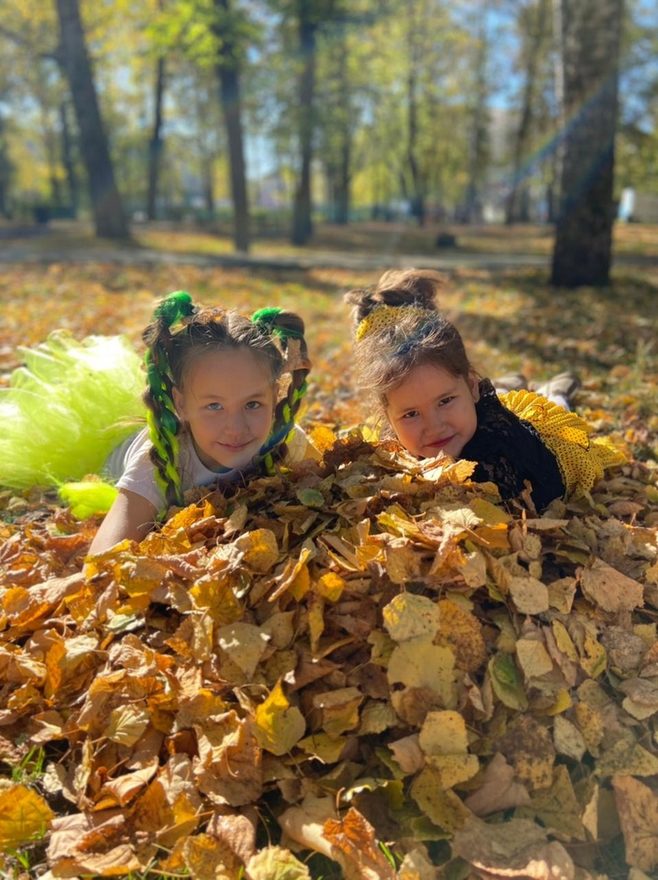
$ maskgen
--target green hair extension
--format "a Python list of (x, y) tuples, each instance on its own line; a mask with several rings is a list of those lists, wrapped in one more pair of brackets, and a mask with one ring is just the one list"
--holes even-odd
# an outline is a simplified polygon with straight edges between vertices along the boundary
[(270, 333), (273, 333), (278, 336), (283, 340), (290, 338), (295, 338), (299, 339), (303, 338), (303, 334), (298, 331), (283, 327), (276, 326), (275, 323), (277, 318), (283, 310), (278, 307), (265, 307), (255, 312), (251, 317), (251, 322), (268, 329)]
[[(171, 378), (166, 349), (162, 344), (159, 333), (145, 353), (144, 360), (150, 397), (155, 406), (149, 409), (147, 415), (147, 424), (152, 445), (158, 461), (155, 474), (156, 481), (168, 499), (172, 490), (177, 503), (182, 503), (182, 489), (180, 476), (177, 465), (179, 450), (178, 432), (179, 424), (171, 395)], [(196, 310), (191, 297), (187, 291), (180, 290), (169, 294), (154, 310), (154, 321), (175, 334), (185, 318), (192, 316)]]
[(168, 328), (185, 318), (191, 316), (194, 312), (194, 305), (191, 296), (187, 291), (179, 290), (168, 295), (156, 308), (154, 312), (154, 320), (158, 321), (161, 320)]

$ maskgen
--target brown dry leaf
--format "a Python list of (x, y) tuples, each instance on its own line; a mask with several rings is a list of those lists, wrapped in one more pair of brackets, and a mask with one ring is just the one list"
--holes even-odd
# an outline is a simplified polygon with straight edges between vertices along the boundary
[(547, 611), (549, 607), (549, 597), (548, 588), (536, 578), (529, 576), (516, 576), (511, 578), (509, 585), (509, 592), (516, 609), (523, 614), (538, 614)]
[(595, 559), (590, 566), (578, 570), (579, 580), (582, 591), (587, 598), (605, 611), (612, 612), (623, 610), (630, 610), (643, 605), (643, 589), (641, 584), (618, 571), (601, 559)]
[(328, 819), (324, 824), (324, 836), (342, 855), (342, 862), (348, 876), (365, 880), (395, 880), (396, 872), (377, 845), (374, 830), (358, 810), (351, 807), (343, 819)]
[(472, 613), (451, 599), (443, 599), (438, 602), (439, 616), (439, 630), (434, 640), (436, 644), (450, 646), (454, 652), (456, 668), (472, 672), (476, 671), (486, 662), (487, 650), (483, 635), (482, 625)]
[(196, 880), (234, 880), (240, 867), (240, 863), (228, 846), (209, 834), (191, 835), (185, 839), (181, 849), (183, 860), (191, 875)]
[(630, 776), (624, 775), (615, 775), (612, 780), (617, 808), (626, 846), (626, 860), (629, 864), (646, 871), (652, 871), (658, 864), (658, 796), (654, 790)]
[(514, 770), (506, 761), (502, 754), (497, 752), (487, 766), (480, 778), (480, 785), (475, 792), (467, 797), (465, 801), (465, 806), (478, 816), (484, 816), (496, 812), (530, 803), (530, 797), (525, 786), (515, 780)]
[(530, 880), (573, 880), (575, 873), (573, 861), (562, 845), (554, 841), (548, 842), (544, 830), (528, 820), (515, 819), (495, 825), (489, 825), (475, 817), (466, 822), (462, 828), (455, 833), (453, 841), (453, 852), (477, 869), (486, 872), (486, 877), (515, 877)]
[(514, 767), (517, 778), (526, 785), (531, 791), (548, 787), (552, 784), (555, 752), (549, 731), (530, 715), (519, 715), (509, 726), (505, 734), (498, 743), (501, 752)]
[[(216, 492), (180, 511), (138, 545), (128, 541), (90, 562), (85, 583), (78, 571), (96, 523), (81, 527), (44, 498), (26, 495), (0, 548), (0, 673), (3, 683), (0, 753), (13, 763), (24, 759), (31, 745), (43, 745), (48, 765), (43, 787), (83, 811), (79, 822), (47, 834), (54, 854), (53, 871), (79, 876), (83, 866), (109, 874), (143, 870), (220, 875), (251, 864), (254, 871), (305, 874), (306, 853), (287, 854), (286, 838), (336, 861), (348, 880), (379, 875), (381, 854), (375, 842), (376, 867), (363, 868), (321, 834), (340, 799), (356, 807), (372, 826), (372, 838), (388, 842), (403, 877), (426, 880), (457, 869), (479, 876), (543, 876), (547, 865), (562, 869), (552, 838), (578, 840), (584, 827), (593, 840), (572, 850), (582, 876), (591, 871), (591, 856), (621, 834), (608, 776), (649, 774), (641, 782), (653, 791), (657, 656), (655, 642), (658, 470), (633, 461), (582, 499), (554, 503), (550, 516), (530, 520), (522, 509), (500, 504), (495, 486), (468, 482), (472, 463), (420, 463), (390, 443), (377, 450), (355, 437), (338, 441), (321, 464), (310, 462), (224, 493)], [(492, 833), (513, 837), (518, 826), (505, 821), (504, 809), (546, 825), (528, 858), (486, 858), (487, 867), (464, 867), (459, 857), (433, 866), (427, 852), (447, 858), (452, 836), (476, 811), (487, 818)], [(254, 831), (264, 808), (282, 819), (281, 851), (258, 858)], [(616, 571), (602, 592), (593, 593), (603, 565)], [(329, 792), (321, 810), (311, 806), (318, 792)], [(639, 584), (647, 607), (636, 602)]]

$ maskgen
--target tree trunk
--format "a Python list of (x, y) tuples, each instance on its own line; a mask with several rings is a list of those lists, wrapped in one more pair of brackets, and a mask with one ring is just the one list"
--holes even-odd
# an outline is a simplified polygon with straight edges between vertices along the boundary
[(157, 201), (159, 176), (161, 165), (163, 143), (161, 134), (163, 118), (163, 101), (165, 78), (165, 59), (161, 57), (157, 61), (154, 98), (154, 117), (152, 133), (148, 147), (148, 182), (147, 205), (146, 215), (149, 220), (155, 220), (157, 211), (156, 205)]
[(213, 217), (215, 210), (214, 183), (213, 176), (213, 156), (209, 154), (203, 156), (202, 163), (203, 186), (204, 202), (209, 218)]
[(4, 128), (5, 123), (1, 114), (0, 117), (0, 214), (6, 218), (10, 218), (9, 201), (9, 190), (12, 168), (9, 158)]
[(69, 121), (69, 115), (66, 102), (62, 102), (60, 106), (61, 146), (62, 162), (65, 170), (69, 194), (69, 203), (73, 218), (77, 217), (79, 205), (79, 188), (78, 181), (73, 153), (73, 145)]
[(91, 203), (95, 224), (96, 234), (101, 237), (120, 239), (129, 237), (129, 229), (116, 183), (106, 135), (99, 108), (92, 71), (81, 21), (78, 0), (56, 0), (60, 32), (59, 59), (70, 86), (80, 137), (81, 152), (88, 177)]
[(349, 63), (346, 35), (343, 31), (335, 50), (337, 104), (333, 122), (336, 130), (338, 147), (335, 151), (326, 148), (327, 154), (332, 154), (328, 163), (329, 192), (332, 222), (341, 225), (349, 224), (352, 145), (352, 121), (350, 84), (348, 75)]
[(350, 200), (350, 187), (351, 173), (350, 169), (351, 159), (351, 133), (348, 129), (343, 132), (343, 140), (341, 148), (340, 160), (334, 196), (336, 209), (335, 218), (335, 222), (341, 225), (345, 225), (349, 223)]
[(314, 120), (314, 101), (316, 50), (316, 24), (312, 17), (312, 0), (298, 0), (299, 28), (299, 41), (302, 65), (299, 83), (299, 112), (300, 174), (295, 192), (293, 210), (293, 220), (291, 238), (292, 244), (303, 245), (308, 242), (312, 234), (312, 216), (311, 175)]
[(217, 71), (220, 88), (220, 94), (228, 142), (231, 189), (234, 214), (234, 244), (237, 251), (248, 252), (250, 244), (250, 222), (242, 132), (240, 87), (237, 52), (234, 31), (230, 23), (231, 0), (215, 0), (215, 8), (218, 14), (214, 28), (220, 43)]
[(536, 99), (536, 83), (539, 63), (541, 58), (541, 49), (546, 34), (548, 15), (548, 0), (537, 0), (536, 5), (527, 9), (525, 44), (525, 77), (520, 118), (515, 140), (511, 187), (506, 203), (506, 224), (510, 225), (518, 220), (527, 221), (528, 215), (527, 183), (523, 181), (522, 164), (528, 145), (533, 119), (533, 109)]
[(407, 98), (408, 105), (407, 126), (407, 159), (411, 181), (410, 204), (411, 213), (420, 226), (424, 225), (425, 217), (425, 201), (424, 186), (417, 156), (418, 124), (417, 69), (420, 61), (417, 34), (417, 24), (415, 20), (415, 6), (414, 2), (407, 2), (408, 25), (407, 39), (408, 49)]
[(486, 28), (486, 17), (480, 13), (478, 24), (478, 46), (476, 54), (476, 65), (475, 102), (473, 106), (471, 134), (469, 149), (468, 185), (466, 194), (465, 217), (467, 223), (480, 223), (483, 218), (483, 188), (486, 170), (487, 152), (487, 132), (488, 128), (487, 111), (487, 73), (486, 69), (489, 49)]
[(619, 50), (624, 0), (554, 0), (561, 5), (564, 79), (564, 116), (569, 120), (562, 166), (560, 206), (553, 257), (551, 280), (552, 285), (574, 288), (583, 285), (605, 286), (609, 281), (614, 213), (613, 199), (614, 141), (617, 116)]

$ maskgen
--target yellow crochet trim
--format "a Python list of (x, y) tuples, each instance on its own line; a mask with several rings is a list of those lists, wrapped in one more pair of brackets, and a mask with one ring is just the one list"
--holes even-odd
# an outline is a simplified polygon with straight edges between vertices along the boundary
[(429, 317), (434, 312), (413, 306), (390, 306), (382, 304), (377, 306), (363, 319), (358, 323), (355, 333), (355, 340), (360, 341), (367, 336), (374, 333), (378, 333), (387, 328), (398, 324), (401, 318), (410, 316), (423, 317)]
[(591, 438), (591, 429), (587, 423), (573, 412), (569, 412), (535, 392), (521, 390), (498, 395), (504, 406), (520, 418), (530, 423), (536, 429), (544, 443), (554, 454), (561, 472), (567, 496), (578, 495), (588, 491), (603, 475), (605, 468), (625, 463), (627, 457), (607, 438)]

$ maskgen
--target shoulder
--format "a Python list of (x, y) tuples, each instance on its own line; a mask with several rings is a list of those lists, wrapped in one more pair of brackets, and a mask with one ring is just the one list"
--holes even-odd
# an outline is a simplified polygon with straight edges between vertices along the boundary
[(155, 468), (150, 457), (152, 445), (148, 435), (148, 431), (145, 429), (137, 434), (123, 450), (122, 461), (116, 461), (114, 465), (121, 464), (121, 471), (116, 484), (119, 489), (124, 489), (141, 496), (153, 505), (157, 510), (161, 510), (165, 504), (165, 498), (155, 479)]

